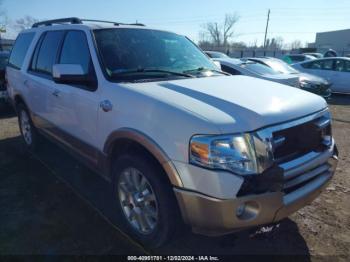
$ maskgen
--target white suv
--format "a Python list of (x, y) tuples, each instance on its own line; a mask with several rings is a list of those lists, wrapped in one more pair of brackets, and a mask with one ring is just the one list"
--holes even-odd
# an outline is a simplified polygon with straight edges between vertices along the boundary
[(53, 139), (113, 184), (115, 198), (105, 201), (115, 201), (115, 210), (120, 216), (120, 225), (142, 243), (154, 247), (163, 244), (174, 232), (182, 220), (191, 226), (194, 232), (210, 235), (220, 235), (246, 228), (278, 221), (312, 201), (328, 183), (333, 175), (337, 164), (337, 150), (332, 136), (330, 115), (325, 100), (313, 94), (273, 82), (242, 76), (229, 76), (219, 70), (206, 55), (186, 37), (170, 32), (152, 29), (139, 24), (105, 23), (69, 18), (38, 23), (18, 36), (11, 55), (7, 72), (9, 95), (18, 113), (20, 129), (26, 145), (33, 150), (42, 136)]

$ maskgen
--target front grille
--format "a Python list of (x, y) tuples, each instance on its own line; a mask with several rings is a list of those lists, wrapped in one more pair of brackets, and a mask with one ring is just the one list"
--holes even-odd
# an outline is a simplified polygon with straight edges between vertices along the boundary
[(283, 187), (283, 192), (286, 194), (293, 192), (298, 189), (315, 180), (321, 176), (324, 175), (329, 175), (330, 173), (329, 172), (331, 167), (328, 163), (324, 163), (312, 169), (305, 172), (306, 173), (299, 174), (290, 178), (289, 179), (286, 175)]
[(282, 138), (282, 143), (280, 143), (274, 147), (274, 158), (277, 163), (286, 162), (294, 159), (313, 151), (321, 151), (325, 150), (325, 146), (323, 145), (323, 141), (325, 136), (330, 135), (330, 122), (326, 125), (320, 127), (319, 123), (323, 118), (319, 118), (312, 121), (308, 122), (282, 130), (277, 131), (273, 133), (273, 141), (281, 141)]

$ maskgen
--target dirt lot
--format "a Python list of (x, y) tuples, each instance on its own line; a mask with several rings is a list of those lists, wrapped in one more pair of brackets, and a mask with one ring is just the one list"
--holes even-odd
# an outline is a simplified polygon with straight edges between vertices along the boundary
[[(290, 261), (349, 261), (350, 251), (350, 96), (337, 96), (329, 102), (334, 118), (334, 127), (333, 131), (339, 147), (340, 157), (337, 173), (329, 187), (316, 201), (277, 225), (238, 233), (223, 237), (211, 238), (195, 235), (186, 231), (169, 245), (158, 250), (145, 250), (117, 228), (113, 208), (105, 199), (111, 197), (108, 184), (72, 159), (69, 155), (47, 142), (38, 153), (33, 155), (23, 149), (17, 125), (17, 120), (12, 113), (0, 112), (0, 254), (78, 254), (89, 255), (128, 254), (217, 254), (262, 254), (295, 255)], [(287, 261), (284, 256), (280, 261)]]

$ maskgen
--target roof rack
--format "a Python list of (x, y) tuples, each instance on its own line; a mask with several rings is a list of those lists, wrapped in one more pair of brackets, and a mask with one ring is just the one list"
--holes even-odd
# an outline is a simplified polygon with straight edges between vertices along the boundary
[(123, 23), (108, 21), (100, 20), (86, 19), (82, 19), (75, 17), (71, 17), (69, 18), (64, 18), (60, 19), (48, 20), (40, 22), (34, 23), (32, 26), (32, 28), (36, 28), (40, 26), (51, 26), (55, 24), (63, 24), (67, 23), (74, 24), (83, 24), (83, 22), (91, 22), (104, 23), (108, 23), (112, 24), (116, 26), (123, 25), (143, 26), (145, 26), (144, 24), (138, 23), (130, 23), (132, 24)]
[(48, 20), (40, 22), (34, 23), (32, 26), (32, 28), (35, 28), (41, 26), (50, 26), (54, 24), (61, 24), (65, 23), (76, 24), (82, 24), (82, 20), (76, 17), (71, 17), (69, 18), (64, 18), (60, 19)]

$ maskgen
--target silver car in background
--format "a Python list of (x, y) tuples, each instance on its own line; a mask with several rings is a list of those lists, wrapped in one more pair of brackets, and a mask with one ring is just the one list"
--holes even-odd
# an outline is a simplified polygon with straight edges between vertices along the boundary
[(299, 78), (300, 88), (306, 91), (313, 92), (311, 93), (317, 94), (325, 98), (330, 98), (332, 93), (331, 89), (332, 83), (324, 78), (311, 74), (301, 72), (290, 66), (286, 63), (279, 59), (270, 57), (256, 57), (252, 58), (247, 58), (247, 60), (251, 61), (265, 65), (281, 73), (289, 75), (298, 76)]
[(232, 75), (244, 75), (253, 77), (267, 80), (276, 82), (294, 87), (299, 87), (299, 77), (297, 76), (285, 74), (279, 72), (265, 65), (251, 61), (249, 61), (242, 59), (225, 58), (221, 59), (214, 59), (214, 61), (220, 62), (222, 70)]
[(330, 58), (325, 58), (301, 63), (293, 65), (294, 68), (300, 71), (316, 75), (324, 78), (331, 82), (332, 82), (332, 92), (339, 93), (343, 93), (350, 94), (350, 58), (342, 57), (328, 57)]

